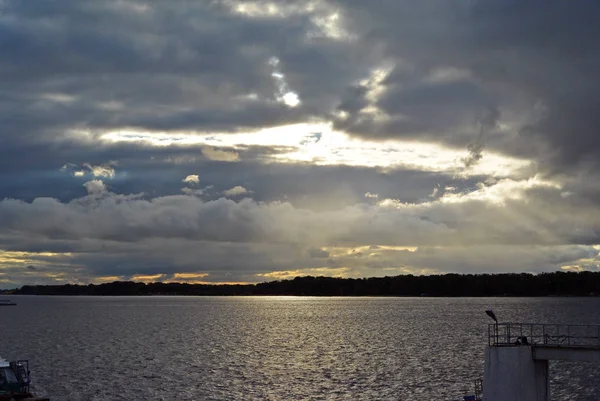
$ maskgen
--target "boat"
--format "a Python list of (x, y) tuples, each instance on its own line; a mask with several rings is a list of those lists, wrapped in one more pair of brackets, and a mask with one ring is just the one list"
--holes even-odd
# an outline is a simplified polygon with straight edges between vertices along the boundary
[(29, 387), (31, 382), (30, 377), (29, 364), (28, 360), (8, 361), (0, 357), (0, 401), (49, 401), (49, 398), (45, 397), (36, 397), (30, 392)]
[(0, 306), (16, 306), (17, 304), (7, 299), (1, 299), (0, 302)]

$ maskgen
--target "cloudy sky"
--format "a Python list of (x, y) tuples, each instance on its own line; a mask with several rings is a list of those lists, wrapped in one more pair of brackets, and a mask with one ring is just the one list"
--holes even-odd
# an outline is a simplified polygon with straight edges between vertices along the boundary
[(224, 0), (0, 0), (0, 289), (28, 284), (105, 282), (119, 280), (208, 282), (257, 282), (306, 275), (365, 277), (406, 274), (597, 270), (600, 262), (600, 46), (600, 4), (595, 0), (463, 0), (310, 0), (248, 1)]

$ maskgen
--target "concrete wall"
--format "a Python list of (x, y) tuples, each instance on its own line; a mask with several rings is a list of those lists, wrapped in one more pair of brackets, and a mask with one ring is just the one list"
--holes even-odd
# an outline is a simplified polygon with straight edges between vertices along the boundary
[(550, 401), (550, 396), (548, 369), (548, 360), (534, 360), (532, 354), (532, 348), (528, 346), (515, 346), (513, 347), (488, 347), (486, 351), (486, 358), (484, 368), (484, 401)]

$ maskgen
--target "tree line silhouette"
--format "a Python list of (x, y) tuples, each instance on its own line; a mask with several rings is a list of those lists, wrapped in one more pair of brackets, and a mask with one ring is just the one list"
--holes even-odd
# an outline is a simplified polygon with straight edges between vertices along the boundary
[(351, 278), (316, 277), (308, 276), (255, 284), (216, 285), (167, 282), (146, 283), (127, 281), (118, 281), (110, 283), (82, 285), (27, 285), (9, 292), (16, 294), (31, 295), (177, 295), (199, 296), (268, 295), (322, 296), (423, 296), (448, 297), (471, 296), (475, 297), (490, 296), (586, 296), (600, 294), (600, 272), (559, 272), (536, 274), (523, 273), (509, 274), (452, 274), (421, 276), (405, 275), (389, 277)]

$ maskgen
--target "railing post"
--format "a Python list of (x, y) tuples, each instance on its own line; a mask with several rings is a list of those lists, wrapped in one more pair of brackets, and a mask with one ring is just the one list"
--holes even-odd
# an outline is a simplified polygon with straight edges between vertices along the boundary
[(520, 324), (519, 327), (519, 336), (521, 336), (522, 338), (523, 334), (523, 324)]
[(542, 329), (543, 341), (544, 345), (547, 345), (547, 341), (546, 330), (545, 331), (546, 325), (544, 324), (542, 325)]
[(533, 327), (534, 327), (532, 323), (530, 326), (530, 343), (532, 344), (534, 343), (533, 332)]
[(497, 320), (495, 324), (496, 338), (496, 344), (497, 346), (499, 342), (498, 339), (499, 334), (498, 329), (498, 324)]

